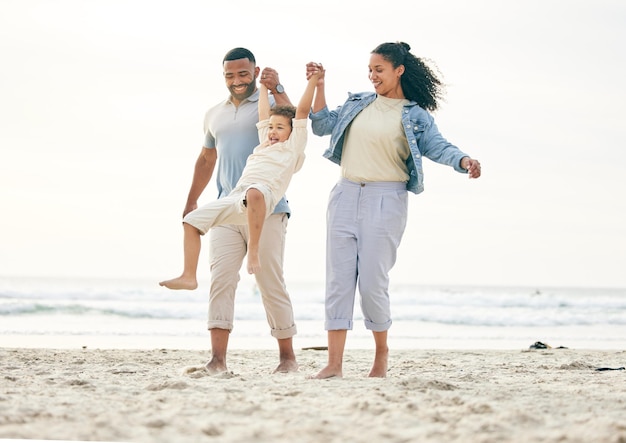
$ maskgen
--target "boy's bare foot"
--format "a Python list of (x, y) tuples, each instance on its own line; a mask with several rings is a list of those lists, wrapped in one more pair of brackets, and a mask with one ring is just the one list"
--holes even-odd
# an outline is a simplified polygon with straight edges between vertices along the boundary
[(255, 274), (260, 271), (261, 267), (258, 255), (248, 253), (247, 268), (249, 274)]
[(196, 278), (187, 278), (183, 276), (169, 280), (159, 282), (159, 285), (174, 290), (178, 290), (182, 289), (189, 290), (195, 290), (198, 286)]
[(332, 368), (328, 366), (316, 374), (308, 377), (306, 378), (311, 379), (325, 379), (337, 377), (338, 378), (342, 378), (342, 372), (341, 368)]

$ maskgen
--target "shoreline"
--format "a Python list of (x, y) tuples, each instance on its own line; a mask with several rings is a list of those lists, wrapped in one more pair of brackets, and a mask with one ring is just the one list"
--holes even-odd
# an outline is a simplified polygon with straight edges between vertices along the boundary
[[(555, 348), (562, 346), (569, 349), (590, 350), (626, 350), (626, 338), (602, 339), (589, 339), (576, 336), (570, 337), (563, 333), (555, 334), (550, 331), (523, 332), (513, 330), (500, 337), (483, 336), (479, 334), (467, 336), (460, 340), (458, 332), (449, 335), (441, 334), (437, 336), (409, 337), (389, 334), (388, 343), (391, 350), (515, 350), (519, 351), (526, 350), (538, 340)], [(210, 348), (210, 336), (208, 331), (201, 334), (175, 335), (157, 335), (153, 334), (133, 335), (75, 334), (0, 334), (0, 348), (85, 349), (138, 350), (165, 349), (180, 350), (205, 350)], [(233, 331), (229, 340), (229, 350), (277, 350), (276, 340), (269, 335), (242, 336)], [(349, 331), (345, 349), (366, 350), (374, 349), (373, 338), (365, 331)], [(327, 345), (326, 335), (309, 334), (305, 332), (294, 336), (293, 345), (295, 349), (323, 346)]]
[(0, 348), (0, 439), (28, 439), (90, 441), (176, 442), (219, 441), (292, 442), (295, 436), (302, 443), (350, 441), (368, 443), (372, 441), (401, 442), (411, 441), (432, 442), (450, 441), (467, 442), (551, 442), (624, 441), (626, 437), (626, 403), (623, 398), (625, 370), (596, 371), (597, 367), (618, 368), (626, 365), (626, 350), (583, 350), (563, 349), (529, 350), (391, 350), (387, 379), (367, 378), (373, 357), (372, 350), (346, 349), (344, 361), (344, 378), (311, 381), (305, 377), (318, 371), (326, 363), (326, 351), (296, 349), (300, 371), (287, 374), (271, 374), (279, 360), (275, 350), (230, 350), (228, 364), (229, 372), (214, 377), (201, 370), (190, 372), (188, 368), (202, 368), (209, 355), (208, 351), (166, 349), (68, 349)]

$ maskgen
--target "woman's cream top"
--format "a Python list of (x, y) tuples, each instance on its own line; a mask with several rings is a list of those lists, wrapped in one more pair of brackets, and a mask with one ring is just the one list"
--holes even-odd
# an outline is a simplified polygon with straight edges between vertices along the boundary
[(410, 153), (407, 140), (403, 130), (401, 117), (404, 104), (408, 103), (408, 99), (395, 99), (379, 96), (373, 102), (357, 115), (346, 132), (341, 163), (341, 176), (356, 183), (378, 181), (407, 182), (409, 178), (408, 171), (405, 163)]

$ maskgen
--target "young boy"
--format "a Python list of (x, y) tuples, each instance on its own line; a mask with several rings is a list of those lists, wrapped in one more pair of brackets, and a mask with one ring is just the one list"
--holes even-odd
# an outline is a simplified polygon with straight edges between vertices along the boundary
[(261, 84), (258, 105), (259, 121), (257, 125), (261, 142), (247, 159), (246, 165), (236, 186), (228, 196), (211, 202), (187, 214), (183, 219), (184, 237), (184, 271), (179, 277), (158, 283), (170, 289), (197, 289), (196, 275), (201, 245), (200, 237), (210, 230), (213, 226), (228, 224), (248, 224), (249, 232), (247, 269), (250, 274), (258, 272), (261, 266), (259, 258), (259, 241), (265, 218), (272, 213), (276, 205), (284, 195), (292, 177), (302, 166), (305, 156), (304, 151), (307, 139), (307, 120), (312, 103), (316, 85), (321, 69), (309, 77), (307, 85), (296, 109), (290, 106), (276, 106), (270, 109), (267, 87)]

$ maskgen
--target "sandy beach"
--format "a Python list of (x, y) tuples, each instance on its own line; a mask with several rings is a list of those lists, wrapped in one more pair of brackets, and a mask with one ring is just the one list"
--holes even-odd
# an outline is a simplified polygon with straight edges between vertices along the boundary
[(318, 371), (326, 361), (326, 351), (297, 350), (300, 372), (287, 374), (272, 374), (278, 353), (270, 350), (233, 350), (229, 355), (229, 372), (213, 377), (201, 369), (209, 356), (208, 351), (159, 349), (143, 350), (0, 348), (0, 440), (59, 440), (137, 442), (469, 442), (626, 442), (626, 371), (616, 369), (626, 365), (626, 351), (554, 349), (538, 350), (391, 350), (387, 379), (367, 379), (373, 351), (347, 349), (343, 379), (310, 380), (306, 377)]

